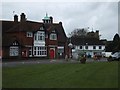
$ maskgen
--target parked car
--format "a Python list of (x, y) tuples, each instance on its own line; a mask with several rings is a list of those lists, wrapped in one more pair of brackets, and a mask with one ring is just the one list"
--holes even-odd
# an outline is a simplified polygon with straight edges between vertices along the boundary
[(119, 61), (120, 59), (120, 52), (115, 52), (115, 53), (108, 57), (108, 61), (115, 61), (115, 60)]

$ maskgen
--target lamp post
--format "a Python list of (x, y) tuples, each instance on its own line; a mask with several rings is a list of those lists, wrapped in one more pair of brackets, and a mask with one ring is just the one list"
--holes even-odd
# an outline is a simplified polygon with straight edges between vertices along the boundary
[(86, 50), (87, 48), (85, 55), (86, 57), (88, 50), (88, 43), (86, 43)]
[(70, 39), (70, 43), (68, 44), (69, 50), (69, 58), (73, 57), (72, 56), (72, 50), (73, 44), (71, 42), (71, 36)]

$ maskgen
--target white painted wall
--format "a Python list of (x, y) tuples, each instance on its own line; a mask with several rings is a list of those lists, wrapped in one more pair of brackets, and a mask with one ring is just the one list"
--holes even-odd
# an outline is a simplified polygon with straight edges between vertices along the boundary
[(38, 40), (34, 41), (34, 46), (45, 46), (45, 41), (36, 41)]
[[(82, 46), (82, 49), (80, 49), (80, 46), (75, 46), (75, 48), (76, 49), (72, 50), (72, 54), (75, 59), (77, 56), (76, 52), (77, 53), (79, 53), (81, 51), (85, 50), (86, 54), (87, 55), (91, 55), (92, 58), (94, 55), (95, 50), (97, 53), (98, 51), (98, 49), (100, 53), (101, 51), (101, 55), (103, 51), (104, 53), (105, 45), (86, 45), (88, 46), (88, 49), (85, 49), (85, 46)], [(96, 49), (93, 49), (93, 46), (96, 46)], [(99, 49), (99, 47), (100, 46), (101, 46), (101, 49)]]

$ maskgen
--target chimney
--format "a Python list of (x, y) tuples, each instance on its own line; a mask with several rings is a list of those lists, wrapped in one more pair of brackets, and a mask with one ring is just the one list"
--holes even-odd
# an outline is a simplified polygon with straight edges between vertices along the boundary
[(25, 22), (26, 20), (26, 16), (23, 12), (21, 15), (21, 19), (20, 20), (21, 22)]
[(16, 15), (14, 15), (14, 22), (18, 22), (18, 16)]
[(99, 30), (96, 30), (95, 36), (99, 39)]
[(96, 30), (96, 34), (99, 35), (99, 30)]
[(62, 27), (62, 22), (60, 22), (59, 23)]
[(53, 23), (53, 18), (54, 17), (50, 16), (50, 23)]

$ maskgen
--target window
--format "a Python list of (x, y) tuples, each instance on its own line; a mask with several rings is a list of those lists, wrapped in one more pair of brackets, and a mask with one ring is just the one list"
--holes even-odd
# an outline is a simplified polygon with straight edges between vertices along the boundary
[(36, 34), (35, 32), (34, 39), (34, 40), (38, 40), (43, 41), (45, 40), (45, 33), (40, 31), (39, 30)]
[(52, 33), (51, 35), (50, 33), (50, 40), (57, 40), (57, 35)]
[(96, 46), (93, 46), (93, 49), (96, 49)]
[(14, 43), (13, 41), (13, 45), (16, 45), (14, 46), (18, 45), (18, 43), (16, 40)]
[(64, 51), (64, 47), (62, 48), (58, 48), (58, 54), (61, 58), (62, 55), (63, 58)]
[(29, 47), (29, 56), (32, 56), (32, 47)]
[(37, 34), (34, 35), (34, 40), (37, 40)]
[(85, 49), (88, 49), (88, 46), (85, 46)]
[(19, 54), (19, 52), (18, 47), (10, 47), (10, 56), (18, 56)]
[(82, 49), (82, 46), (80, 46), (80, 49)]
[(40, 30), (44, 30), (44, 28), (42, 27), (40, 27)]
[(101, 45), (100, 47), (99, 45), (99, 49), (102, 49)]
[(34, 55), (37, 56), (47, 56), (47, 52), (46, 47), (42, 46), (43, 47), (34, 47)]
[(38, 32), (38, 40), (44, 41), (45, 39), (45, 37), (44, 32)]
[(55, 32), (55, 30), (51, 31), (54, 32)]
[(27, 37), (32, 37), (33, 36), (32, 32), (27, 32)]

